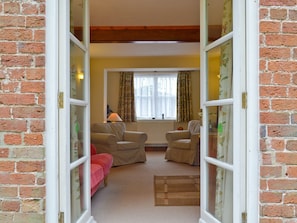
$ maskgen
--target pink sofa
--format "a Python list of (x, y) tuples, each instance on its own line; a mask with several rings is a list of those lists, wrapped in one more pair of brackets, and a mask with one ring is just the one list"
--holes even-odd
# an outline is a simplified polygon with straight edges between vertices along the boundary
[(107, 153), (96, 154), (96, 148), (92, 143), (91, 146), (91, 192), (91, 196), (93, 196), (98, 189), (102, 182), (104, 181), (104, 186), (108, 185), (107, 184), (107, 178), (111, 168), (113, 161), (113, 156)]

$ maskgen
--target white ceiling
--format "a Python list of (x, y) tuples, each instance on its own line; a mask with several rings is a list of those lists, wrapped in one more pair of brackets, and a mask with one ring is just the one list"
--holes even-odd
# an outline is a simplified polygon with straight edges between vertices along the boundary
[[(200, 25), (200, 17), (199, 13), (200, 9), (200, 0), (124, 0), (107, 0), (103, 1), (95, 0), (90, 0), (90, 22), (91, 26), (163, 26)], [(90, 49), (90, 53), (91, 57), (105, 57), (128, 56), (166, 56), (170, 55), (174, 56), (181, 55), (199, 55), (199, 43), (140, 43), (136, 44), (128, 43), (123, 44), (115, 43), (109, 43), (107, 44), (91, 44)], [(218, 7), (222, 7), (222, 1), (209, 0), (208, 6), (210, 12), (214, 11), (209, 19), (209, 24), (220, 24), (222, 16)]]

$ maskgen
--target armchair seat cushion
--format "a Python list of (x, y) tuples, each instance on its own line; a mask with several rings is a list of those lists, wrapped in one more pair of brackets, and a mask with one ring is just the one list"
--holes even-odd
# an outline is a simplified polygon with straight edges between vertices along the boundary
[(112, 159), (113, 161), (112, 155), (106, 153), (102, 153), (100, 154), (96, 154), (91, 156), (91, 164), (97, 164), (101, 166), (103, 168), (104, 176), (107, 176), (109, 174), (111, 166), (112, 166)]
[(130, 150), (137, 149), (139, 145), (138, 144), (138, 143), (127, 141), (121, 141), (117, 142), (118, 146), (118, 150)]
[(175, 147), (181, 149), (189, 150), (191, 147), (191, 140), (189, 139), (178, 139), (180, 140), (173, 141), (171, 145), (173, 147)]

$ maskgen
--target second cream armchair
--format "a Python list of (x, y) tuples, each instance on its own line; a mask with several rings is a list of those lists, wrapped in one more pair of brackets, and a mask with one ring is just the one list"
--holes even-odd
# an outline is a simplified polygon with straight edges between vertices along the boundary
[(180, 130), (170, 131), (166, 133), (166, 137), (168, 145), (165, 155), (165, 159), (177, 162), (186, 163), (192, 165), (199, 165), (200, 157), (199, 159), (200, 151), (200, 120), (191, 120), (188, 124), (188, 130)]
[(126, 126), (124, 122), (118, 122), (114, 123), (95, 123), (91, 125), (91, 142), (95, 145), (97, 149), (97, 153), (110, 153), (113, 157), (113, 166), (117, 166), (129, 164), (146, 161), (145, 146), (145, 142), (147, 139), (147, 134), (143, 132), (130, 131), (126, 131)]

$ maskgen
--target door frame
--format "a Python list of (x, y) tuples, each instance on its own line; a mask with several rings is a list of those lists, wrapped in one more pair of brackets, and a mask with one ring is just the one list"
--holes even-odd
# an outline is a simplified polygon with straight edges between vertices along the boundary
[[(46, 52), (45, 56), (46, 60), (45, 71), (45, 96), (46, 102), (45, 123), (46, 127), (45, 134), (45, 148), (46, 170), (46, 222), (58, 223), (59, 203), (58, 176), (59, 176), (58, 143), (59, 134), (58, 131), (58, 109), (57, 105), (58, 91), (58, 22), (59, 24), (58, 8), (59, 0), (46, 0)], [(247, 90), (248, 94), (247, 109), (247, 188), (247, 211), (248, 215), (247, 222), (252, 223), (259, 221), (259, 210), (258, 206), (259, 198), (259, 159), (260, 155), (259, 148), (259, 92), (255, 90), (255, 86), (259, 86), (259, 79), (258, 75), (259, 71), (259, 4), (258, 0), (246, 1), (246, 19), (247, 17), (246, 30), (247, 35), (246, 40), (247, 50), (246, 54), (247, 66)]]

